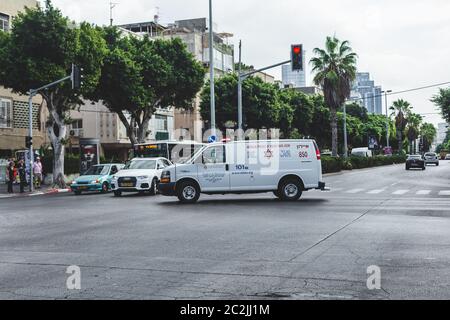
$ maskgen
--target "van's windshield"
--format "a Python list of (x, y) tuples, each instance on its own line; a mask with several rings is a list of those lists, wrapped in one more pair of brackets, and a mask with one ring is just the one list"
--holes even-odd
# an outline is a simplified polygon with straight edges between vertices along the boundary
[(183, 164), (190, 163), (194, 161), (194, 159), (196, 159), (199, 155), (203, 153), (203, 151), (209, 146), (204, 146), (202, 147), (195, 153), (194, 154), (192, 157), (185, 159), (181, 160), (180, 163)]

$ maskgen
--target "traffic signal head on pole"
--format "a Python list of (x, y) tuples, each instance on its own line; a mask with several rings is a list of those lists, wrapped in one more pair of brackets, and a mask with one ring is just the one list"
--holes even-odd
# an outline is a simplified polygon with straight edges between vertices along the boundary
[(291, 58), (292, 70), (295, 71), (303, 71), (303, 45), (292, 45), (291, 48)]
[(83, 83), (83, 69), (76, 65), (72, 64), (72, 75), (71, 73), (72, 89), (75, 90), (79, 89), (82, 87)]
[(33, 142), (32, 137), (28, 136), (25, 139), (26, 148), (28, 149), (32, 147), (31, 146), (33, 145)]

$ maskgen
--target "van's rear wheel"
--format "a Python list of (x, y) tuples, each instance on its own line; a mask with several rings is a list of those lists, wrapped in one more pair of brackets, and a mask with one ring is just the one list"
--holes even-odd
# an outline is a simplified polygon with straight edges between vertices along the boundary
[(282, 200), (287, 201), (295, 201), (299, 199), (301, 197), (302, 193), (302, 185), (298, 180), (294, 179), (287, 179), (280, 184), (280, 189), (276, 192), (279, 194), (279, 198)]
[(177, 188), (177, 193), (179, 201), (183, 203), (193, 203), (197, 202), (200, 196), (200, 191), (198, 187), (194, 182), (190, 181), (185, 181), (180, 183), (180, 184)]

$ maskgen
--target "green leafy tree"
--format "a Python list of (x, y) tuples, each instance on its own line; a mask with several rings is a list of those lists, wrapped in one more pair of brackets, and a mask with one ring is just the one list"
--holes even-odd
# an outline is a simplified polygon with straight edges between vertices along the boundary
[(439, 90), (439, 94), (435, 95), (431, 100), (434, 104), (440, 108), (441, 112), (442, 115), (447, 122), (448, 123), (450, 123), (450, 88), (445, 88), (447, 89), (441, 89)]
[(437, 131), (435, 126), (433, 124), (429, 123), (423, 123), (421, 127), (420, 128), (420, 135), (422, 139), (423, 147), (423, 151), (425, 152), (429, 152), (432, 144), (437, 135)]
[(335, 37), (327, 37), (325, 45), (325, 49), (316, 48), (312, 51), (317, 56), (311, 59), (312, 69), (315, 74), (314, 83), (322, 88), (324, 94), (325, 102), (330, 111), (332, 138), (332, 152), (333, 156), (337, 156), (338, 146), (337, 111), (350, 96), (351, 88), (351, 84), (356, 76), (356, 61), (357, 55), (353, 52), (348, 41), (341, 41)]
[(108, 48), (101, 72), (99, 84), (95, 92), (89, 97), (93, 100), (102, 100), (111, 111), (117, 113), (126, 130), (132, 145), (145, 142), (149, 133), (148, 129), (151, 118), (157, 108), (166, 109), (172, 107), (183, 109), (191, 109), (196, 95), (200, 90), (204, 81), (204, 70), (202, 65), (194, 59), (193, 55), (188, 52), (185, 46), (179, 38), (168, 40), (152, 40), (148, 37), (141, 38), (123, 35), (116, 27), (108, 27), (102, 32)]
[[(284, 89), (279, 91), (278, 97), (282, 106), (280, 113), (285, 109), (289, 110), (289, 117), (285, 116), (282, 113), (279, 118), (279, 126), (282, 132), (286, 132), (285, 137), (291, 136), (287, 132), (296, 129), (300, 136), (310, 136), (311, 132), (311, 126), (313, 118), (314, 106), (312, 100), (305, 94), (294, 89)], [(285, 115), (288, 112), (284, 111)]]
[(362, 121), (367, 121), (368, 119), (368, 112), (366, 108), (362, 106), (359, 103), (353, 102), (352, 103), (346, 104), (346, 111), (347, 115), (353, 116), (358, 118)]
[(395, 116), (395, 122), (397, 138), (398, 146), (398, 151), (400, 154), (403, 150), (404, 132), (406, 128), (408, 121), (406, 115), (410, 113), (412, 108), (409, 102), (402, 99), (393, 102), (393, 105), (389, 108), (392, 112), (391, 116)]
[(53, 174), (54, 184), (60, 187), (65, 187), (64, 174), (64, 159), (66, 135), (70, 109), (82, 103), (81, 98), (90, 94), (97, 84), (100, 74), (100, 69), (106, 49), (104, 41), (98, 28), (86, 23), (77, 26), (62, 15), (58, 9), (54, 8), (50, 0), (46, 0), (45, 8), (27, 8), (14, 19), (11, 34), (0, 34), (0, 84), (17, 93), (26, 95), (31, 89), (35, 89), (70, 75), (72, 62), (84, 68), (84, 86), (79, 90), (72, 90), (70, 81), (38, 93), (45, 99), (50, 116), (47, 123), (47, 128), (54, 155), (53, 168)]
[[(279, 123), (280, 104), (277, 98), (277, 92), (278, 88), (274, 85), (266, 83), (256, 77), (249, 77), (243, 81), (243, 122), (244, 128), (256, 129), (276, 127)], [(228, 125), (231, 121), (236, 127), (238, 113), (237, 112), (237, 88), (238, 82), (236, 74), (229, 74), (215, 80), (216, 109), (216, 126), (223, 131)], [(200, 95), (201, 99), (200, 108), (201, 115), (204, 120), (210, 119), (210, 85), (209, 81), (204, 87)]]

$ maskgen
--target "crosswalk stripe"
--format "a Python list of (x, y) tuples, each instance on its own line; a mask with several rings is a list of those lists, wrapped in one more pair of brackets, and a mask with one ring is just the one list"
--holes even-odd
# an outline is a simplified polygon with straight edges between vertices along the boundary
[(378, 190), (373, 190), (366, 193), (368, 194), (379, 194), (385, 191), (385, 189), (376, 189)]
[(351, 189), (353, 190), (348, 190), (347, 193), (349, 193), (353, 194), (358, 193), (364, 191), (364, 189)]
[(450, 190), (446, 190), (444, 191), (440, 191), (439, 194), (441, 196), (450, 196)]
[(398, 190), (392, 193), (394, 195), (403, 195), (409, 192), (409, 190)]
[(431, 192), (431, 190), (421, 190), (417, 191), (416, 195), (429, 195)]

